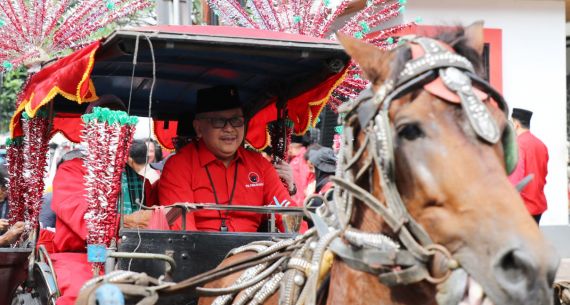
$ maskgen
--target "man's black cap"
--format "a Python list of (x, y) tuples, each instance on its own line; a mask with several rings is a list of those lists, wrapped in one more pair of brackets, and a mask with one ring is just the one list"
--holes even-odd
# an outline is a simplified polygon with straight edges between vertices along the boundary
[(198, 90), (197, 97), (196, 114), (207, 112), (211, 112), (220, 111), (238, 108), (241, 108), (241, 104), (238, 93), (237, 89), (233, 86), (218, 86), (214, 87)]
[(533, 112), (525, 109), (519, 108), (513, 108), (512, 117), (513, 118), (519, 120), (522, 124), (526, 125), (530, 125), (531, 118), (533, 114)]

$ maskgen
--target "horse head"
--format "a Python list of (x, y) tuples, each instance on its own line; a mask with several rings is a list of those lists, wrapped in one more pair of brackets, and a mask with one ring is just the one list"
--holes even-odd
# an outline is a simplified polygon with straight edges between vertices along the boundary
[[(516, 163), (516, 137), (507, 119), (508, 109), (503, 99), (481, 76), (481, 55), (483, 48), (483, 23), (476, 23), (471, 26), (444, 33), (436, 39), (414, 37), (390, 51), (384, 51), (353, 38), (340, 35), (339, 39), (347, 52), (360, 66), (372, 87), (345, 108), (344, 146), (340, 158), (338, 186), (336, 192), (338, 221), (343, 229), (343, 243), (330, 248), (341, 258), (333, 268), (330, 292), (339, 296), (335, 299), (350, 304), (350, 294), (369, 303), (374, 299), (390, 304), (543, 304), (552, 304), (551, 288), (559, 259), (544, 239), (507, 175)], [(347, 281), (373, 282), (373, 287), (356, 288)], [(384, 240), (384, 250), (378, 251), (378, 240)], [(392, 245), (384, 237), (397, 241)], [(344, 271), (346, 276), (334, 276)]]

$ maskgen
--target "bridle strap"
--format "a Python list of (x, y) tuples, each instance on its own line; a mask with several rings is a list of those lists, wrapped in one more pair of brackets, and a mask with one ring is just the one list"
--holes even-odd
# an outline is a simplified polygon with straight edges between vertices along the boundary
[(365, 150), (367, 149), (369, 141), (369, 137), (370, 136), (366, 135), (364, 143), (352, 157), (347, 163), (348, 164), (343, 165), (343, 170), (348, 170), (352, 168), (360, 159)]
[(490, 95), (492, 99), (496, 102), (505, 115), (508, 116), (509, 112), (508, 104), (502, 95), (485, 80), (480, 77), (476, 74), (471, 72), (464, 72), (475, 84), (489, 95)]
[[(432, 244), (432, 242), (425, 230), (410, 216), (397, 188), (395, 181), (395, 164), (393, 150), (392, 136), (390, 132), (389, 117), (387, 111), (381, 111), (376, 117), (374, 123), (376, 127), (376, 137), (373, 137), (372, 145), (370, 145), (371, 153), (380, 172), (380, 178), (381, 184), (389, 210), (397, 216), (401, 221), (406, 223), (406, 228), (410, 230), (411, 234), (414, 238), (409, 240), (402, 240), (403, 245), (417, 255), (423, 255), (425, 252), (420, 245), (426, 246)], [(391, 228), (394, 230), (398, 228)]]
[[(407, 82), (428, 71), (436, 70), (440, 68), (454, 67), (466, 71), (475, 72), (472, 63), (462, 56), (452, 52), (440, 42), (430, 38), (423, 37), (419, 37), (410, 41), (410, 46), (412, 53), (418, 57), (409, 61), (405, 64), (404, 68), (400, 74), (396, 83), (396, 87), (399, 87)], [(418, 54), (424, 52), (423, 56)]]
[(383, 107), (387, 111), (392, 101), (400, 97), (414, 89), (422, 86), (426, 83), (434, 79), (438, 75), (432, 70), (423, 73), (403, 84), (393, 89), (393, 81), (388, 81), (383, 85), (379, 89), (376, 93), (370, 87), (364, 90), (359, 96), (360, 102), (355, 103), (355, 107), (351, 109), (347, 115), (350, 116), (354, 110), (356, 111), (358, 116), (359, 122), (362, 127), (368, 126), (369, 123), (374, 117), (378, 113), (378, 109), (383, 105)]
[[(389, 227), (393, 229), (395, 233), (399, 235), (406, 231), (402, 229), (406, 222), (400, 219), (395, 218), (393, 214), (389, 211), (387, 207), (383, 205), (380, 201), (368, 192), (354, 183), (345, 180), (334, 176), (330, 178), (335, 184), (349, 192), (354, 196), (365, 204), (376, 213), (381, 216)], [(398, 236), (401, 238), (407, 239), (412, 236)]]
[(379, 280), (383, 283), (389, 286), (393, 286), (397, 285), (415, 283), (419, 282), (423, 280), (428, 280), (430, 277), (428, 270), (426, 269), (424, 265), (415, 265), (401, 271), (395, 271), (383, 273), (379, 275)]
[(401, 250), (381, 250), (370, 248), (351, 248), (346, 246), (340, 239), (335, 239), (328, 248), (332, 251), (351, 267), (360, 270), (366, 270), (366, 272), (373, 274), (379, 274), (391, 269), (386, 266), (403, 266), (408, 267), (417, 265), (417, 260), (409, 251)]

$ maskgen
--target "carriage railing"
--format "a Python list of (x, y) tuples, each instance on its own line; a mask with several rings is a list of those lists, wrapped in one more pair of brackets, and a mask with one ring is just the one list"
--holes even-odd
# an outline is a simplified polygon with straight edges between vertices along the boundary
[[(162, 236), (171, 236), (166, 240), (177, 240), (180, 236), (177, 235), (191, 232), (186, 230), (186, 217), (187, 213), (203, 210), (228, 211), (235, 211), (257, 213), (270, 215), (268, 218), (269, 228), (268, 233), (259, 232), (254, 234), (250, 233), (230, 232), (211, 232), (213, 238), (220, 238), (219, 233), (230, 238), (237, 238), (237, 235), (242, 235), (240, 239), (249, 240), (249, 238), (258, 239), (262, 238), (260, 234), (268, 234), (266, 238), (271, 238), (276, 234), (275, 215), (277, 214), (293, 216), (300, 222), (302, 218), (310, 209), (297, 207), (229, 205), (223, 205), (202, 203), (198, 204), (192, 203), (178, 203), (164, 207), (167, 219), (170, 224), (179, 217), (182, 216), (181, 231), (163, 231), (151, 230), (123, 229), (123, 232), (141, 231), (135, 235), (143, 234), (143, 239), (154, 234), (159, 234)], [(175, 270), (179, 267), (176, 260), (179, 260), (177, 251), (166, 251), (162, 253), (154, 253), (126, 252), (133, 249), (126, 249), (124, 245), (118, 249), (113, 247), (108, 248), (105, 267), (106, 274), (107, 273), (116, 269), (118, 260), (139, 260), (148, 261), (159, 260), (165, 262), (164, 268), (160, 268), (164, 273), (165, 278), (170, 279)], [(298, 231), (284, 222), (285, 231), (282, 237), (290, 237), (296, 235)], [(180, 242), (188, 241), (182, 235)], [(190, 234), (201, 233), (208, 235), (208, 232), (194, 232)], [(142, 207), (145, 209), (156, 209), (156, 207)], [(126, 235), (123, 235), (123, 242), (126, 241)], [(231, 246), (234, 247), (239, 245), (237, 244)], [(252, 235), (249, 237), (244, 235)]]
[[(202, 210), (231, 211), (251, 212), (254, 213), (267, 214), (271, 215), (270, 220), (271, 223), (270, 228), (270, 232), (275, 232), (275, 214), (279, 214), (301, 216), (306, 215), (307, 211), (309, 211), (313, 208), (311, 208), (272, 206), (258, 206), (236, 205), (224, 205), (205, 203), (176, 203), (165, 207), (166, 208), (170, 208), (166, 215), (167, 220), (170, 225), (179, 217), (182, 216), (181, 223), (182, 230), (186, 231), (186, 213)], [(153, 209), (152, 207), (146, 209)]]

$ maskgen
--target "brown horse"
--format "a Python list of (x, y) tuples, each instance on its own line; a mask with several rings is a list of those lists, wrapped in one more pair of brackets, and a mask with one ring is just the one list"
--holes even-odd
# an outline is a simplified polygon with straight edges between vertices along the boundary
[[(368, 99), (362, 97), (346, 109), (344, 154), (339, 158), (339, 176), (336, 197), (336, 226), (339, 230), (340, 242), (330, 248), (336, 254), (329, 274), (328, 289), (321, 290), (320, 304), (388, 304), (533, 305), (552, 304), (552, 285), (558, 262), (553, 250), (545, 241), (516, 191), (507, 178), (506, 168), (512, 168), (510, 140), (511, 132), (502, 98), (479, 78), (483, 37), (482, 22), (444, 33), (437, 38), (442, 42), (414, 40), (390, 51), (384, 51), (349, 37), (338, 37), (348, 53), (358, 63), (372, 84)], [(396, 263), (399, 259), (381, 254), (377, 257), (366, 253), (382, 253), (377, 248), (359, 252), (381, 235), (398, 241), (400, 249), (415, 261), (422, 261), (424, 265)], [(210, 283), (206, 287), (228, 287), (241, 275), (235, 274)], [(253, 254), (247, 252), (230, 257), (219, 268)], [(277, 304), (280, 293), (274, 293), (264, 304)], [(378, 261), (393, 259), (395, 263), (381, 266), (371, 263)], [(199, 305), (212, 304), (213, 297), (201, 298)], [(466, 85), (465, 76), (471, 80)], [(328, 224), (334, 227), (334, 219)]]

